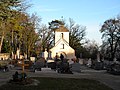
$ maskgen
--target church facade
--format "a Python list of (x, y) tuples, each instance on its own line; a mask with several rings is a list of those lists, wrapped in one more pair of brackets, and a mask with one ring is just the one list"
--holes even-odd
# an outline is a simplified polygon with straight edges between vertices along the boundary
[(64, 55), (64, 58), (68, 59), (72, 59), (76, 58), (75, 54), (75, 50), (69, 46), (69, 30), (62, 25), (60, 26), (58, 26), (60, 27), (55, 30), (55, 46), (54, 47), (50, 49), (51, 54), (51, 58), (55, 58), (56, 54), (60, 57), (60, 54)]

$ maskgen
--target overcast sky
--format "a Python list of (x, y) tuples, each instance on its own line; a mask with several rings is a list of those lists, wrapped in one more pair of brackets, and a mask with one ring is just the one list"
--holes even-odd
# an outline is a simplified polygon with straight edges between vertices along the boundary
[(104, 22), (106, 20), (112, 18), (117, 17), (117, 15), (120, 15), (120, 0), (27, 0), (28, 3), (33, 5), (28, 9), (29, 13), (37, 13), (38, 16), (42, 18), (42, 23), (49, 24), (47, 23), (53, 21), (51, 20), (59, 19), (57, 20), (61, 19), (62, 15), (67, 21), (70, 18), (72, 18), (76, 23), (87, 27), (86, 33), (86, 38), (91, 39), (89, 40), (94, 40), (98, 43), (101, 44), (101, 38), (102, 34), (99, 31), (101, 26)]

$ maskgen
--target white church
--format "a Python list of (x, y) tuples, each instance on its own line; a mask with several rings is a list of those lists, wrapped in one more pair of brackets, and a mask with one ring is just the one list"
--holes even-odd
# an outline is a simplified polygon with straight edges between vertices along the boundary
[(75, 50), (69, 46), (69, 30), (65, 27), (62, 25), (60, 25), (59, 28), (55, 29), (55, 43), (54, 47), (50, 49), (51, 55), (50, 54), (51, 58), (55, 58), (56, 54), (57, 54), (59, 57), (61, 53), (62, 54), (65, 56), (63, 57), (70, 60), (71, 59), (75, 59), (76, 58), (75, 54)]

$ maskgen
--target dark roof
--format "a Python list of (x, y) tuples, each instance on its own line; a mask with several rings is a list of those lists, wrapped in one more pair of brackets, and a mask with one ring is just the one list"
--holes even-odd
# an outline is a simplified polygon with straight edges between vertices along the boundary
[(54, 31), (59, 32), (69, 32), (69, 31), (66, 27), (62, 26), (59, 27), (59, 28)]

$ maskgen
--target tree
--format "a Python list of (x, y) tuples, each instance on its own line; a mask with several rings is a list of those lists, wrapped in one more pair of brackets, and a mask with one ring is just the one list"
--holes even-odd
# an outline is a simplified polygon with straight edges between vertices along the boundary
[(12, 14), (15, 16), (12, 16), (10, 20), (8, 22), (7, 29), (8, 27), (7, 31), (7, 35), (6, 35), (8, 40), (10, 43), (11, 47), (11, 51), (9, 52), (14, 52), (15, 55), (16, 52), (18, 47), (19, 48), (20, 48), (20, 44), (23, 43), (21, 41), (22, 37), (22, 33), (25, 28), (25, 26), (24, 26), (28, 21), (28, 16), (24, 13), (17, 11), (12, 11)]
[(84, 57), (91, 58), (92, 60), (96, 60), (97, 59), (97, 55), (99, 51), (99, 47), (97, 43), (95, 42), (97, 41), (90, 41), (85, 45), (84, 46), (85, 50), (86, 48), (86, 52), (83, 53), (89, 52), (86, 54), (88, 55)]
[(9, 41), (8, 41), (4, 39), (3, 42), (2, 46), (3, 44), (1, 51), (3, 53), (9, 53), (10, 49)]
[(34, 51), (35, 53), (35, 44), (38, 39), (38, 33), (37, 35), (36, 30), (37, 26), (36, 28), (37, 25), (35, 24), (38, 24), (38, 18), (36, 18), (37, 16), (33, 14), (32, 16), (27, 16), (25, 13), (23, 17), (22, 15), (23, 19), (21, 18), (22, 19), (20, 25), (23, 27), (21, 31), (20, 29), (19, 35), (20, 33), (19, 41), (20, 49), (22, 54), (27, 54), (27, 58), (29, 58), (33, 53)]
[(39, 43), (40, 41), (39, 46), (41, 51), (45, 51), (45, 49), (49, 50), (53, 45), (53, 41), (54, 37), (53, 29), (49, 29), (51, 28), (46, 26), (47, 25), (42, 24), (38, 32), (39, 34)]
[(16, 10), (14, 9), (20, 7), (21, 3), (21, 0), (1, 0), (0, 3), (0, 30), (1, 28), (0, 35), (0, 53), (1, 51), (1, 50), (4, 38), (6, 35), (7, 30), (6, 32), (6, 25), (7, 27), (8, 20), (10, 20), (12, 16), (14, 16), (12, 13), (11, 14), (12, 10)]
[(106, 20), (102, 26), (100, 32), (101, 30), (102, 36), (103, 41), (104, 39), (103, 46), (106, 52), (106, 56), (107, 56), (109, 60), (113, 61), (117, 54), (118, 54), (117, 51), (119, 50), (120, 44), (120, 19), (118, 16), (117, 18)]
[[(37, 41), (38, 37), (37, 33), (34, 31), (37, 30), (38, 20), (36, 15), (34, 14), (30, 16), (29, 17), (27, 13), (25, 13), (25, 10), (29, 7), (28, 5), (24, 6), (22, 1), (24, 0), (3, 0), (1, 1), (0, 2), (0, 26), (1, 24), (0, 29), (1, 29), (0, 31), (0, 49), (2, 48), (2, 51), (7, 52), (5, 51), (12, 53), (10, 52), (14, 52), (14, 54), (16, 54), (17, 48), (21, 49), (20, 51), (23, 53), (27, 54), (29, 57), (33, 51), (35, 47), (35, 42)], [(10, 49), (6, 50), (6, 48), (9, 44)], [(2, 44), (4, 44), (4, 46), (3, 48), (1, 46), (3, 46)], [(6, 42), (7, 40), (7, 44)]]
[(67, 25), (67, 27), (69, 31), (69, 45), (73, 48), (74, 48), (76, 52), (76, 56), (79, 57), (80, 57), (81, 50), (82, 48), (82, 44), (84, 43), (80, 42), (85, 38), (86, 32), (85, 34), (86, 27), (84, 26), (78, 25), (80, 24), (75, 24), (74, 20), (70, 18), (69, 21), (69, 25)]
[(59, 28), (60, 25), (65, 25), (65, 23), (60, 20), (55, 20), (48, 23), (49, 24), (49, 28), (53, 30), (53, 31), (58, 28)]

